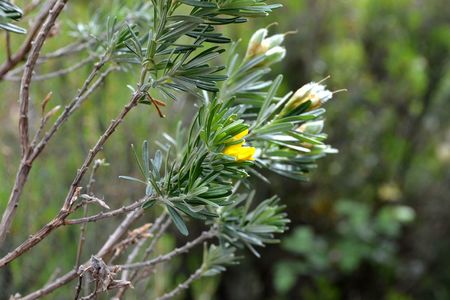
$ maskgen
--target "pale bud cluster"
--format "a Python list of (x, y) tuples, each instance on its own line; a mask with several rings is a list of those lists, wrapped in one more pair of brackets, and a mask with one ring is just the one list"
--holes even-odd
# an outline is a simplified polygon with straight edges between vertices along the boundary
[(333, 94), (331, 91), (327, 90), (325, 86), (319, 83), (312, 82), (303, 86), (295, 92), (293, 96), (289, 99), (282, 111), (280, 112), (279, 116), (283, 116), (294, 110), (307, 101), (311, 102), (307, 110), (312, 110), (318, 108), (323, 104), (332, 98)]
[(312, 135), (316, 135), (321, 133), (323, 129), (324, 125), (324, 121), (322, 120), (315, 120), (317, 121), (313, 121), (307, 122), (303, 124), (296, 129), (296, 131)]
[(250, 40), (246, 54), (245, 60), (247, 60), (263, 55), (267, 58), (264, 61), (265, 64), (272, 64), (280, 61), (284, 58), (286, 54), (286, 49), (280, 45), (284, 42), (285, 34), (278, 34), (268, 37), (268, 30), (264, 28), (256, 31), (252, 36)]

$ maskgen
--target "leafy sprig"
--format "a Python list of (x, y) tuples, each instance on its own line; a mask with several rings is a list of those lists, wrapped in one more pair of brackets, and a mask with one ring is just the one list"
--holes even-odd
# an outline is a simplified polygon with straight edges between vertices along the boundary
[(27, 33), (25, 29), (16, 25), (10, 22), (18, 21), (23, 17), (23, 11), (19, 7), (5, 0), (0, 0), (0, 29), (16, 33), (23, 34)]

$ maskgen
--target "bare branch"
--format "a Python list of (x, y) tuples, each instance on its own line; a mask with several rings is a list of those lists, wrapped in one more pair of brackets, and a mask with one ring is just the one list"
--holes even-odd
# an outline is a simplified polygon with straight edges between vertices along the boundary
[[(33, 77), (33, 81), (41, 81), (46, 80), (57, 77), (63, 76), (73, 72), (82, 67), (86, 65), (94, 60), (94, 57), (90, 56), (69, 67), (68, 68), (55, 71), (40, 75), (37, 75)], [(14, 81), (18, 81), (22, 80), (18, 77), (14, 76), (5, 76), (4, 78), (5, 80)]]
[(103, 246), (98, 252), (96, 256), (102, 257), (111, 251), (116, 243), (120, 240), (121, 236), (125, 233), (130, 225), (143, 214), (143, 210), (144, 209), (140, 208), (129, 213), (122, 223), (119, 225), (113, 234), (111, 234), (107, 241)]
[[(109, 237), (102, 247), (94, 256), (102, 257), (111, 252), (115, 244), (119, 241), (121, 236), (127, 231), (128, 227), (142, 215), (143, 209), (138, 209), (129, 213), (127, 216), (116, 229)], [(70, 271), (61, 277), (49, 284), (42, 288), (19, 299), (22, 300), (33, 300), (41, 298), (41, 297), (49, 294), (55, 290), (77, 278), (81, 273), (80, 268), (75, 268)]]
[(22, 157), (26, 156), (29, 150), (28, 129), (28, 115), (29, 93), (30, 84), (34, 69), (42, 47), (47, 37), (55, 22), (68, 0), (58, 0), (50, 10), (47, 18), (35, 40), (32, 43), (32, 48), (27, 60), (21, 82), (19, 99), (20, 107), (20, 113), (19, 128), (21, 140), (22, 153)]
[[(79, 241), (78, 244), (76, 258), (75, 268), (78, 268), (80, 265), (80, 261), (86, 235), (86, 230), (87, 224), (82, 224), (80, 231)], [(95, 176), (96, 172), (98, 169), (102, 164), (101, 160), (96, 160), (93, 165), (91, 173), (86, 189), (87, 194), (90, 194), (92, 192), (94, 183), (95, 181)], [(83, 204), (83, 216), (86, 217), (88, 212), (88, 208), (87, 204)]]
[(39, 6), (39, 5), (42, 0), (33, 0), (26, 6), (25, 6), (24, 10), (24, 14), (26, 15), (30, 13), (32, 11), (38, 6)]
[[(79, 41), (68, 45), (49, 53), (40, 55), (36, 63), (38, 66), (48, 61), (48, 60), (68, 56), (72, 54), (78, 53), (88, 48), (93, 42), (89, 42)], [(23, 65), (12, 70), (6, 75), (2, 78), (10, 78), (24, 71), (25, 66)]]
[(157, 298), (157, 300), (167, 300), (172, 298), (182, 291), (188, 288), (192, 283), (193, 282), (201, 277), (204, 271), (204, 269), (203, 265), (195, 271), (187, 280), (180, 284), (174, 289), (170, 292), (167, 293), (162, 296)]
[(60, 277), (56, 280), (42, 288), (32, 293), (21, 298), (17, 298), (17, 300), (33, 300), (38, 299), (48, 294), (62, 286), (70, 282), (78, 276), (78, 274), (77, 270), (73, 269), (64, 275)]
[(88, 89), (79, 97), (70, 110), (69, 115), (73, 113), (76, 109), (78, 109), (85, 100), (102, 84), (108, 75), (112, 72), (121, 69), (117, 66), (112, 66), (107, 69), (102, 73), (100, 75), (96, 81), (91, 85), (89, 89)]
[[(47, 120), (43, 119), (38, 130), (35, 135), (31, 144), (32, 152), (21, 160), (16, 176), (14, 186), (9, 199), (8, 206), (10, 210), (17, 207), (22, 190), (27, 180), (29, 172), (34, 161), (42, 151), (56, 132), (81, 103), (86, 100), (89, 95), (99, 87), (104, 80), (116, 67), (109, 68), (94, 82), (90, 88), (88, 87), (98, 73), (100, 69), (106, 62), (106, 57), (103, 57), (99, 63), (95, 64), (93, 69), (84, 83), (82, 87), (78, 92), (76, 97), (72, 101), (66, 108), (50, 129), (38, 144), (38, 140)], [(4, 217), (7, 212), (5, 210)], [(0, 244), (2, 242), (0, 238)]]
[(206, 240), (214, 237), (217, 235), (217, 231), (214, 229), (210, 229), (209, 231), (205, 231), (199, 236), (195, 239), (187, 243), (183, 246), (175, 249), (167, 254), (161, 255), (151, 260), (146, 261), (142, 262), (129, 264), (125, 265), (116, 265), (122, 269), (137, 269), (145, 267), (150, 267), (166, 261), (170, 260), (174, 257), (187, 252), (192, 248)]
[(12, 55), (11, 50), (11, 46), (10, 35), (8, 31), (5, 31), (6, 47), (6, 49), (7, 61), (11, 61), (11, 57)]
[[(154, 232), (156, 232), (160, 228), (161, 224), (166, 217), (166, 212), (164, 212), (155, 220), (154, 224), (146, 224), (134, 230), (129, 233), (129, 237), (117, 244), (114, 248), (115, 252), (109, 262), (110, 265), (119, 255), (121, 255), (128, 246), (134, 243), (135, 245), (133, 249), (129, 255), (128, 254), (127, 263), (131, 263), (135, 258), (144, 244), (149, 238), (153, 237)], [(126, 279), (126, 278), (122, 272), (122, 279)], [(146, 230), (143, 233), (142, 230)]]
[(20, 108), (19, 128), (22, 153), (22, 161), (16, 179), (16, 183), (2, 218), (0, 225), (0, 245), (2, 244), (10, 228), (15, 215), (23, 185), (26, 182), (31, 165), (26, 163), (27, 157), (31, 149), (29, 149), (28, 124), (29, 87), (35, 64), (39, 56), (40, 50), (42, 47), (47, 36), (65, 5), (68, 0), (58, 0), (50, 10), (47, 18), (39, 33), (33, 43), (32, 49), (26, 63), (24, 73), (22, 78), (19, 98)]
[(142, 206), (142, 205), (149, 199), (145, 197), (127, 206), (124, 206), (115, 210), (110, 211), (106, 212), (101, 212), (97, 214), (91, 216), (74, 219), (65, 220), (63, 225), (73, 225), (86, 223), (99, 221), (100, 220), (117, 216), (134, 210), (137, 208)]
[[(107, 60), (106, 56), (103, 56), (98, 63), (95, 64), (93, 69), (85, 81), (75, 97), (65, 108), (53, 125), (33, 150), (33, 153), (31, 153), (29, 159), (28, 158), (30, 165), (42, 151), (48, 143), (49, 141), (58, 130), (70, 116), (74, 111), (76, 107), (79, 107), (80, 102), (87, 98), (85, 94), (90, 91), (89, 86), (92, 82), (102, 67), (103, 67)], [(97, 84), (100, 84), (104, 79), (109, 72), (101, 79), (101, 81)]]
[[(143, 261), (147, 260), (159, 240), (164, 232), (165, 232), (171, 223), (171, 218), (167, 218), (164, 224), (160, 225), (160, 227), (156, 234), (152, 239), (150, 244), (145, 251), (144, 256), (142, 259)], [(121, 279), (126, 280), (128, 279), (129, 281), (134, 282), (140, 273), (140, 270), (135, 270), (130, 274), (132, 275), (128, 276), (128, 270), (125, 270), (122, 274), (122, 275)], [(120, 299), (122, 298), (127, 289), (127, 287), (123, 287), (118, 291), (114, 298), (115, 300)], [(131, 263), (133, 261), (134, 257), (133, 256), (130, 260), (130, 256), (134, 253), (132, 253), (127, 260), (127, 264)], [(142, 245), (136, 246), (134, 250), (138, 249), (139, 248), (144, 244), (142, 242)]]
[(77, 53), (86, 49), (94, 43), (91, 41), (78, 41), (46, 54), (41, 55), (38, 61), (38, 63), (42, 63), (50, 59), (53, 59), (62, 57)]
[(172, 221), (170, 218), (168, 218), (165, 223), (161, 226), (161, 228), (152, 240), (150, 245), (147, 248), (144, 255), (143, 260), (147, 260), (153, 251), (154, 248), (161, 237), (168, 228), (170, 225)]
[(0, 260), (0, 267), (4, 266), (30, 249), (37, 244), (54, 230), (64, 224), (64, 220), (69, 216), (72, 211), (71, 208), (71, 201), (84, 175), (98, 152), (102, 149), (104, 144), (130, 111), (133, 107), (137, 105), (137, 101), (141, 98), (141, 92), (136, 92), (133, 96), (130, 101), (122, 110), (117, 118), (113, 120), (102, 136), (99, 139), (93, 148), (89, 152), (82, 165), (79, 169), (71, 185), (63, 205), (60, 211), (56, 217), (35, 234), (31, 236), (19, 246)]

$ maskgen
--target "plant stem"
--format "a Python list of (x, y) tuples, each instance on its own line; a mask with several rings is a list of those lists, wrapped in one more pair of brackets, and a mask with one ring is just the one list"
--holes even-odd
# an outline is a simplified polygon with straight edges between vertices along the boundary
[(169, 260), (176, 256), (188, 252), (192, 248), (206, 240), (214, 237), (218, 234), (215, 229), (210, 229), (209, 231), (205, 231), (199, 236), (195, 239), (187, 243), (183, 246), (175, 249), (167, 254), (161, 255), (151, 260), (146, 261), (138, 263), (134, 263), (125, 265), (116, 265), (122, 269), (137, 269), (145, 267), (150, 267)]
[(172, 298), (182, 291), (188, 288), (192, 283), (193, 282), (201, 277), (204, 271), (204, 269), (203, 265), (200, 267), (193, 273), (191, 275), (187, 280), (177, 286), (176, 288), (160, 297), (159, 297), (155, 300), (167, 300)]
[(29, 90), (34, 68), (41, 49), (47, 37), (57, 18), (68, 0), (57, 0), (48, 12), (48, 16), (39, 33), (32, 44), (32, 48), (25, 65), (25, 68), (21, 83), (19, 99), (20, 107), (20, 112), (19, 127), (22, 155), (21, 165), (16, 177), (16, 182), (1, 220), (0, 227), (0, 245), (3, 243), (14, 219), (22, 189), (27, 179), (31, 166), (27, 161), (31, 150), (29, 145), (28, 120)]
[(48, 223), (40, 230), (36, 234), (32, 235), (13, 251), (9, 253), (4, 257), (0, 259), (0, 268), (7, 264), (29, 250), (37, 244), (54, 230), (64, 224), (65, 219), (72, 213), (71, 207), (73, 198), (84, 175), (97, 154), (103, 147), (103, 146), (131, 109), (137, 105), (137, 101), (141, 98), (141, 92), (136, 92), (133, 96), (130, 101), (122, 110), (116, 119), (114, 119), (95, 145), (89, 152), (82, 165), (79, 169), (71, 185), (63, 205), (60, 211), (54, 219)]

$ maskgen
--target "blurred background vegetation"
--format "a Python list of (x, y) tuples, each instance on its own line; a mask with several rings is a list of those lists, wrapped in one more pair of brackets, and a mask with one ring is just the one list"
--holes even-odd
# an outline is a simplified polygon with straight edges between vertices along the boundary
[[(282, 243), (263, 249), (261, 260), (248, 253), (240, 266), (233, 267), (220, 277), (199, 280), (182, 299), (322, 299), (326, 300), (343, 299), (450, 299), (450, 125), (450, 7), (447, 0), (315, 0), (279, 0), (285, 6), (267, 18), (236, 26), (228, 34), (236, 40), (240, 38), (246, 41), (255, 30), (274, 22), (271, 32), (298, 31), (287, 38), (288, 57), (275, 72), (285, 74), (285, 91), (295, 90), (305, 83), (332, 75), (325, 83), (333, 90), (347, 88), (349, 92), (337, 94), (327, 107), (327, 128), (329, 143), (341, 151), (321, 161), (309, 183), (300, 183), (269, 174), (272, 185), (261, 183), (258, 192), (261, 199), (276, 193), (286, 202), (292, 223), (290, 231), (282, 239)], [(112, 75), (105, 84), (57, 135), (32, 172), (6, 250), (37, 230), (58, 211), (69, 184), (86, 152), (125, 102), (129, 93), (126, 84), (134, 84), (138, 75), (131, 71)], [(130, 144), (140, 144), (142, 140), (157, 141), (164, 132), (173, 133), (177, 120), (189, 120), (194, 107), (192, 99), (180, 99), (165, 110), (167, 117), (163, 122), (150, 107), (139, 107), (109, 142), (101, 154), (111, 165), (100, 170), (95, 190), (116, 207), (143, 194), (142, 188), (119, 180), (118, 175), (137, 173), (130, 151)], [(0, 299), (18, 290), (31, 291), (45, 283), (58, 268), (63, 272), (73, 266), (79, 227), (61, 228), (46, 241), (13, 263), (0, 274)], [(0, 85), (0, 177), (0, 209), (3, 209), (10, 192), (19, 158), (18, 133), (17, 82), (2, 81)], [(50, 90), (54, 94), (51, 105), (63, 104), (72, 97), (90, 69), (85, 67), (69, 75), (32, 85), (33, 121), (39, 122), (39, 103)], [(70, 32), (76, 23), (89, 21), (101, 1), (78, 1), (70, 4), (55, 35), (44, 48), (50, 51), (71, 40)], [(195, 268), (200, 258), (197, 251), (169, 266), (160, 267), (151, 283), (150, 295), (159, 294)], [(98, 227), (88, 226), (88, 249), (95, 249), (97, 239), (103, 240), (111, 224), (104, 222)], [(56, 60), (38, 71), (43, 73), (73, 65), (77, 60)], [(171, 249), (180, 235), (173, 229), (158, 246), (162, 249)], [(73, 286), (49, 297), (66, 299), (68, 290), (72, 296)], [(13, 47), (20, 45), (21, 36), (13, 35)], [(2, 33), (0, 48), (4, 50), (4, 38)], [(1, 50), (0, 61), (5, 61), (5, 53)], [(28, 1), (15, 1), (20, 6)]]

